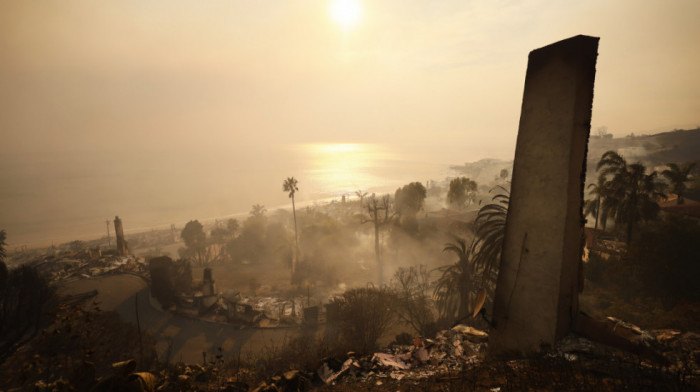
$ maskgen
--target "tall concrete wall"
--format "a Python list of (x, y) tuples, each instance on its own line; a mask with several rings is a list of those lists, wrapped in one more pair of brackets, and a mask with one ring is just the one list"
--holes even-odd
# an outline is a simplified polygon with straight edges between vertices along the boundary
[(583, 219), (581, 211), (582, 206), (587, 144), (589, 134), (598, 43), (598, 37), (576, 36), (533, 51), (529, 55), (512, 178), (510, 201), (502, 256), (494, 302), (493, 327), (490, 336), (490, 350), (492, 355), (528, 355), (552, 345), (570, 330), (572, 321), (578, 312), (579, 270), (581, 260)]

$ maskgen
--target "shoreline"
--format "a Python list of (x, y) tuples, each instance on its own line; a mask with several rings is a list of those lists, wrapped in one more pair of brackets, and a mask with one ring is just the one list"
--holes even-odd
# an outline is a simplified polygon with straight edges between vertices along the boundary
[[(55, 246), (76, 240), (85, 241), (94, 241), (106, 238), (104, 230), (100, 235), (95, 232), (78, 234), (47, 240), (40, 240), (32, 242), (16, 243), (8, 242), (8, 248), (15, 252), (20, 252), (23, 248), (27, 250), (33, 250)], [(328, 205), (335, 201), (339, 202), (343, 195), (346, 195), (346, 201), (357, 201), (354, 191), (348, 192), (329, 192), (333, 196), (318, 197), (296, 203), (297, 209), (317, 205)], [(189, 221), (177, 221), (169, 223), (149, 225), (129, 228), (128, 222), (124, 222), (125, 224), (124, 232), (125, 236), (140, 234), (152, 231), (167, 230), (174, 224), (177, 226), (183, 226)], [(244, 219), (249, 215), (249, 211), (243, 212), (240, 211), (218, 216), (212, 216), (200, 218), (194, 217), (198, 221), (203, 224), (210, 224), (218, 220), (226, 220), (231, 218), (238, 219)], [(279, 210), (292, 210), (292, 205), (291, 200), (289, 203), (279, 204), (266, 208), (268, 212)], [(383, 194), (390, 193), (391, 186), (384, 186), (367, 189), (368, 194), (375, 193)], [(109, 218), (110, 222), (110, 235), (114, 239), (114, 231), (112, 223), (113, 218)]]
[[(76, 240), (85, 241), (94, 241), (102, 239), (106, 239), (105, 232), (99, 235), (95, 233), (86, 233), (63, 237), (62, 239), (43, 240), (32, 242), (14, 244), (10, 242), (7, 246), (14, 252), (19, 252), (24, 248), (27, 250), (34, 250), (62, 244)], [(124, 232), (125, 236), (140, 234), (152, 231), (169, 230), (172, 224), (179, 226), (184, 226), (188, 221), (186, 221), (131, 228), (125, 227)], [(224, 215), (212, 217), (194, 218), (204, 224), (211, 224), (217, 220), (238, 219), (245, 219), (249, 214), (249, 212), (236, 212)], [(338, 203), (343, 194), (324, 198), (303, 201), (296, 203), (297, 208), (303, 208), (316, 205), (328, 205), (335, 201)], [(292, 210), (292, 202), (284, 204), (281, 204), (266, 208), (268, 212), (279, 210)], [(348, 201), (353, 201), (356, 197), (354, 193), (350, 194), (346, 193)], [(114, 233), (113, 228), (110, 224), (110, 235), (114, 239)]]

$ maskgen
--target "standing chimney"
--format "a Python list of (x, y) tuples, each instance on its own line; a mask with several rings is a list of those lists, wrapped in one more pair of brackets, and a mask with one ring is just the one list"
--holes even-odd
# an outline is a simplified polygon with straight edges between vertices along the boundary
[(117, 216), (115, 216), (114, 222), (116, 238), (117, 254), (121, 256), (125, 256), (128, 255), (128, 248), (126, 240), (124, 238), (122, 223), (121, 219)]

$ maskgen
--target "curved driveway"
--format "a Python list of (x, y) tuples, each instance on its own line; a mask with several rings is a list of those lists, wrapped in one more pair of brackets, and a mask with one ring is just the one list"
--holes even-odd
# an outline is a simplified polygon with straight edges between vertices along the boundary
[(183, 317), (155, 309), (149, 302), (149, 289), (143, 279), (133, 275), (124, 274), (85, 279), (64, 283), (59, 289), (60, 294), (74, 294), (98, 289), (96, 300), (102, 310), (115, 310), (122, 319), (136, 325), (136, 313), (135, 298), (137, 298), (140, 325), (142, 329), (152, 335), (158, 343), (158, 351), (163, 360), (168, 359), (175, 362), (182, 361), (192, 363), (201, 363), (204, 351), (209, 355), (215, 355), (219, 346), (223, 350), (225, 359), (234, 359), (240, 354), (241, 359), (255, 359), (262, 350), (280, 346), (286, 339), (297, 335), (298, 329), (241, 329), (230, 325), (214, 323)]

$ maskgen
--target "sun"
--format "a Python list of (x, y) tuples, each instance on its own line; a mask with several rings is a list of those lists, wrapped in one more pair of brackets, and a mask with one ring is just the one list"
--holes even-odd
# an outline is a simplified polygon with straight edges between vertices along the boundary
[(356, 26), (362, 18), (363, 8), (360, 0), (330, 0), (329, 13), (332, 20), (344, 30), (348, 30)]

